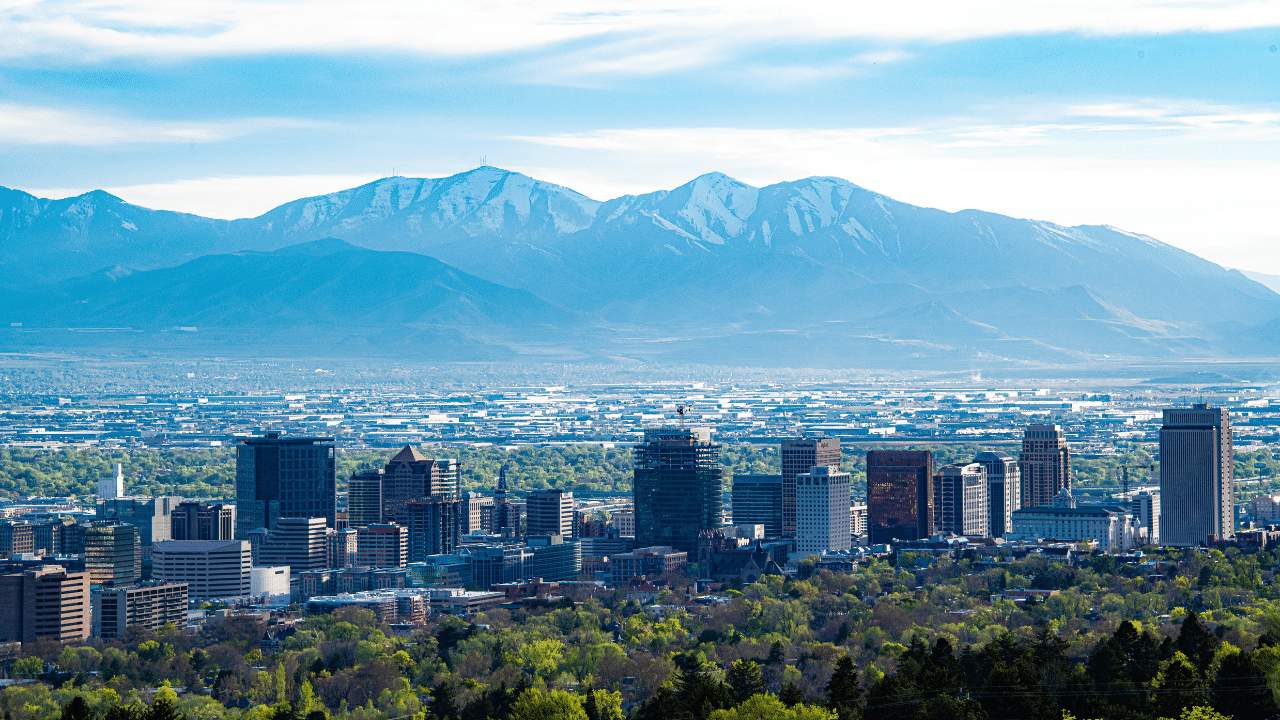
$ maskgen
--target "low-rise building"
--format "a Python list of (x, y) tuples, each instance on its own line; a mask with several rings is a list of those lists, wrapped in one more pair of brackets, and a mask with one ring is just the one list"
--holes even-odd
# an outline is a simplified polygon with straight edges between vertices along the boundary
[(1123, 552), (1134, 548), (1136, 524), (1127, 506), (1095, 504), (1078, 505), (1069, 488), (1064, 488), (1050, 505), (1019, 509), (1013, 512), (1013, 531), (1010, 539), (1043, 539), (1048, 541), (1073, 542), (1091, 541), (1097, 543), (1099, 549), (1107, 553)]
[(618, 585), (627, 583), (634, 576), (656, 577), (671, 572), (683, 570), (688, 562), (688, 553), (676, 550), (670, 546), (653, 546), (644, 548), (639, 548), (629, 553), (618, 554), (610, 557), (610, 568), (613, 584)]
[(249, 542), (241, 540), (223, 541), (168, 541), (155, 543), (153, 547), (153, 577), (160, 582), (186, 584), (191, 599), (217, 599), (249, 596), (251, 591), (251, 576), (252, 558)]
[(169, 622), (180, 628), (185, 626), (187, 617), (187, 587), (185, 583), (146, 583), (133, 587), (106, 588), (100, 591), (97, 596), (93, 613), (93, 636), (108, 640), (123, 638), (126, 628), (131, 625), (138, 625), (155, 631)]
[(251, 567), (250, 572), (250, 595), (255, 598), (265, 598), (269, 603), (288, 602), (291, 594), (290, 585), (290, 568), (286, 566), (276, 567)]

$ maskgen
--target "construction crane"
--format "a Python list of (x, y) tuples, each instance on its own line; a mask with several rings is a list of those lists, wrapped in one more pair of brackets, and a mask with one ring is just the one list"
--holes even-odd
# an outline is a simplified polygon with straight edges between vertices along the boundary
[(1123, 494), (1127, 495), (1129, 491), (1129, 486), (1128, 471), (1130, 467), (1137, 469), (1145, 469), (1154, 470), (1156, 466), (1153, 464), (1141, 464), (1133, 466), (1122, 465), (1123, 489)]

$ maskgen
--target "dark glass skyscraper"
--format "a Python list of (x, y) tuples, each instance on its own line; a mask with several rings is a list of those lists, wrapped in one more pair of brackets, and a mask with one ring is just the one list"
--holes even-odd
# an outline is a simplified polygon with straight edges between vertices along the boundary
[(926, 538), (934, 534), (934, 518), (933, 459), (930, 451), (867, 451), (868, 531), (872, 544), (891, 543), (895, 540), (912, 540)]
[(835, 438), (802, 437), (783, 441), (781, 447), (782, 489), (782, 537), (795, 537), (797, 524), (796, 511), (797, 486), (796, 479), (798, 475), (808, 473), (812, 467), (827, 466), (839, 469), (841, 460), (839, 440)]
[(1167, 545), (1191, 546), (1205, 543), (1211, 534), (1222, 540), (1234, 536), (1234, 480), (1233, 433), (1228, 410), (1197, 403), (1190, 408), (1164, 409), (1160, 441), (1160, 541)]
[(732, 514), (734, 524), (761, 524), (765, 526), (765, 536), (771, 538), (780, 537), (782, 524), (782, 475), (741, 474), (733, 476), (732, 493)]
[(284, 437), (274, 431), (263, 436), (238, 438), (236, 481), (237, 514), (235, 539), (246, 539), (252, 530), (259, 528), (274, 530), (282, 517), (325, 518), (328, 526), (334, 527), (336, 515), (336, 476), (333, 438), (311, 437)]
[(633, 488), (636, 512), (636, 547), (669, 546), (692, 555), (696, 553), (697, 534), (704, 530), (714, 530), (723, 525), (723, 471), (720, 461), (720, 446), (711, 442), (709, 428), (662, 427), (646, 429), (643, 443), (635, 447)]
[(383, 514), (383, 473), (376, 470), (355, 473), (348, 481), (348, 527), (357, 528), (382, 522)]

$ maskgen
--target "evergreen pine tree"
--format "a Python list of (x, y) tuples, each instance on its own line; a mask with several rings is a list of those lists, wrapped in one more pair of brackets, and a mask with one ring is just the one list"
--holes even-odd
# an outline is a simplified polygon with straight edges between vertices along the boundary
[(785, 664), (785, 649), (781, 641), (775, 641), (771, 646), (769, 654), (766, 663), (772, 665), (781, 664)]
[(763, 676), (760, 666), (756, 662), (743, 659), (733, 663), (728, 670), (727, 679), (735, 704), (741, 704), (754, 695), (764, 693), (765, 687)]
[(601, 720), (601, 715), (598, 700), (594, 690), (589, 684), (586, 689), (586, 699), (584, 705), (584, 710), (587, 716), (588, 720)]
[(459, 712), (456, 702), (456, 695), (452, 685), (447, 681), (439, 684), (431, 691), (432, 701), (432, 714), (443, 720), (459, 720)]
[(828, 708), (836, 711), (840, 720), (848, 720), (855, 716), (862, 697), (863, 692), (858, 683), (858, 678), (854, 661), (847, 655), (842, 655), (836, 664), (835, 670), (826, 686)]
[(788, 682), (781, 690), (778, 695), (779, 700), (789, 707), (793, 707), (803, 702), (804, 698), (803, 693), (799, 687), (793, 682)]
[(62, 720), (93, 720), (94, 716), (93, 712), (85, 701), (81, 696), (77, 695), (63, 708), (61, 716)]
[(1213, 661), (1215, 653), (1219, 644), (1219, 639), (1200, 622), (1197, 614), (1193, 611), (1188, 614), (1183, 623), (1177, 641), (1177, 650), (1183, 653), (1199, 671), (1202, 675), (1206, 673)]

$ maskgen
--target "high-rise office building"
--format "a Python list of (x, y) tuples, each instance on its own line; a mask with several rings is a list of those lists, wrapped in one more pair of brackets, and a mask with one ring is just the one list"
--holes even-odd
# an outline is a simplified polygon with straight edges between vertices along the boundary
[(286, 437), (274, 431), (259, 437), (238, 438), (236, 475), (237, 511), (235, 538), (247, 539), (250, 532), (258, 528), (274, 530), (280, 518), (318, 517), (325, 519), (327, 526), (336, 526), (336, 475), (333, 438), (311, 437)]
[(1160, 530), (1161, 506), (1161, 495), (1159, 491), (1150, 491), (1144, 490), (1134, 494), (1132, 500), (1132, 513), (1135, 522), (1138, 527), (1135, 540), (1146, 544), (1159, 545), (1161, 541)]
[(868, 515), (869, 541), (874, 544), (891, 543), (896, 540), (914, 540), (930, 537), (934, 532), (933, 459), (930, 451), (867, 451)]
[(573, 493), (558, 489), (532, 490), (526, 494), (526, 535), (560, 535), (564, 537), (572, 537), (574, 533)]
[(71, 573), (61, 566), (44, 566), (19, 573), (0, 576), (0, 642), (14, 642), (31, 643), (42, 640), (54, 640), (63, 643), (88, 639), (92, 629), (92, 613), (90, 593), (91, 582), (88, 572)]
[(1030, 508), (1050, 504), (1063, 488), (1070, 488), (1070, 451), (1066, 441), (1064, 432), (1059, 426), (1051, 424), (1032, 424), (1025, 429), (1018, 465), (1021, 477), (1021, 508)]
[(990, 537), (988, 486), (985, 465), (975, 462), (965, 465), (949, 465), (940, 469), (934, 476), (934, 496), (935, 532), (975, 537)]
[(138, 530), (135, 526), (106, 521), (95, 523), (87, 529), (85, 537), (85, 567), (90, 576), (91, 583), (105, 588), (127, 586), (136, 583), (141, 576), (142, 553)]
[(829, 550), (840, 551), (849, 550), (851, 545), (850, 510), (851, 503), (850, 474), (841, 472), (838, 467), (815, 466), (809, 472), (796, 475), (796, 552), (820, 554)]
[(423, 562), (428, 556), (453, 553), (459, 545), (466, 501), (440, 498), (429, 498), (424, 500), (412, 501), (406, 504), (408, 562)]
[(641, 546), (671, 546), (682, 552), (696, 553), (698, 532), (720, 528), (724, 519), (723, 494), (723, 469), (720, 463), (720, 446), (711, 442), (710, 429), (702, 427), (664, 427), (645, 429), (644, 442), (635, 446), (633, 489), (636, 515), (636, 545)]
[(139, 539), (143, 547), (148, 547), (154, 542), (172, 539), (172, 512), (182, 501), (181, 497), (167, 496), (157, 497), (121, 497), (98, 500), (98, 517), (102, 519), (133, 526), (138, 529)]
[(820, 466), (841, 467), (841, 458), (839, 440), (835, 438), (803, 437), (782, 441), (781, 448), (782, 488), (782, 537), (795, 537), (796, 529), (796, 475), (809, 472), (810, 468)]
[(466, 492), (461, 494), (460, 499), (463, 503), (461, 514), (459, 518), (459, 532), (463, 535), (481, 531), (490, 533), (494, 532), (492, 523), (494, 503), (493, 498), (484, 496), (476, 492)]
[(12, 520), (0, 521), (0, 557), (8, 558), (21, 554), (27, 554), (35, 552), (36, 547), (34, 526), (25, 522), (16, 522)]
[(357, 565), (375, 568), (404, 568), (408, 558), (408, 528), (394, 523), (368, 525), (357, 529)]
[(114, 465), (114, 472), (112, 476), (101, 478), (98, 485), (98, 498), (103, 499), (116, 498), (124, 496), (124, 480), (121, 462)]
[(783, 512), (782, 475), (754, 474), (739, 474), (732, 477), (732, 517), (734, 524), (760, 524), (765, 526), (765, 537), (772, 538), (781, 537)]
[(977, 454), (973, 462), (983, 465), (987, 474), (987, 492), (989, 504), (990, 537), (1000, 537), (1012, 531), (1012, 512), (1021, 508), (1021, 477), (1017, 461), (1006, 453), (999, 451), (985, 451)]
[(277, 519), (276, 527), (259, 547), (255, 565), (276, 567), (289, 566), (293, 575), (309, 570), (323, 570), (328, 562), (327, 529), (325, 517), (282, 518)]
[(326, 564), (326, 569), (339, 569), (354, 566), (356, 562), (358, 547), (357, 529), (352, 528), (331, 531), (326, 536), (328, 558)]
[(215, 599), (244, 597), (250, 595), (250, 570), (253, 565), (250, 544), (247, 540), (211, 540), (160, 542), (153, 546), (153, 578), (160, 582), (185, 585), (190, 599)]
[(1187, 409), (1164, 409), (1160, 439), (1160, 492), (1161, 498), (1160, 541), (1166, 545), (1191, 546), (1204, 544), (1210, 536), (1225, 540), (1234, 536), (1234, 480), (1233, 433), (1228, 410), (1198, 403)]
[(383, 513), (383, 470), (358, 472), (348, 480), (348, 528), (356, 528), (382, 523)]
[(188, 596), (186, 583), (173, 584), (149, 582), (140, 586), (103, 589), (97, 597), (98, 606), (93, 613), (93, 636), (107, 640), (123, 640), (127, 626), (137, 625), (152, 630), (157, 630), (171, 622), (179, 629), (186, 626)]
[(382, 493), (383, 497), (383, 522), (394, 522), (403, 524), (406, 520), (406, 503), (429, 497), (442, 497), (448, 499), (456, 499), (459, 493), (460, 467), (457, 460), (452, 458), (436, 459), (427, 458), (414, 448), (407, 445), (390, 460), (384, 468)]
[(231, 540), (234, 536), (236, 520), (236, 505), (228, 503), (210, 503), (188, 500), (177, 504), (172, 513), (170, 540)]

